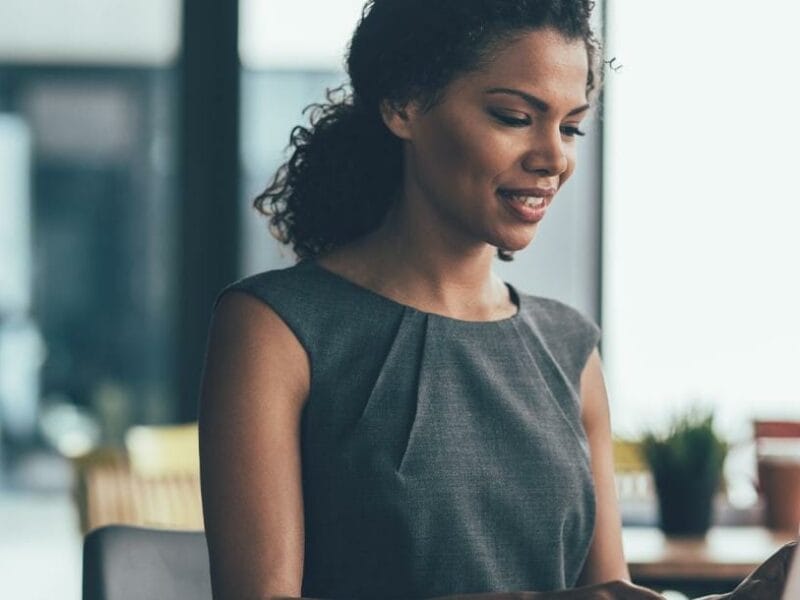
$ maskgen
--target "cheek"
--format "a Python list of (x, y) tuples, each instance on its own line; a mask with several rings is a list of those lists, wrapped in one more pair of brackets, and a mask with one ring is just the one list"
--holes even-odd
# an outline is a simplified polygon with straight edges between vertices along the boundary
[(425, 152), (420, 152), (421, 167), (427, 170), (433, 178), (446, 187), (461, 187), (479, 185), (485, 185), (487, 177), (492, 178), (503, 170), (502, 156), (509, 150), (494, 142), (490, 136), (482, 135), (473, 125), (456, 123), (446, 127), (439, 127), (428, 136), (424, 143)]

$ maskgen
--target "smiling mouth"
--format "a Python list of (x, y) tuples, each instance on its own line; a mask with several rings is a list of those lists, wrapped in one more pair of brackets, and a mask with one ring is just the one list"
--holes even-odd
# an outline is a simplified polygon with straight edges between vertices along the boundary
[(537, 223), (542, 219), (556, 192), (556, 188), (532, 188), (518, 189), (502, 188), (497, 191), (497, 196), (506, 202), (506, 206), (510, 208), (513, 214), (526, 223)]

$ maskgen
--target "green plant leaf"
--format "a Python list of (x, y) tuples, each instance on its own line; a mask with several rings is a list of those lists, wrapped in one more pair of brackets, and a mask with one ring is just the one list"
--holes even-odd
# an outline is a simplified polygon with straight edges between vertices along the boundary
[(706, 478), (719, 479), (728, 449), (728, 444), (715, 433), (713, 426), (713, 411), (692, 409), (674, 419), (666, 435), (648, 431), (643, 437), (640, 445), (643, 457), (655, 476)]

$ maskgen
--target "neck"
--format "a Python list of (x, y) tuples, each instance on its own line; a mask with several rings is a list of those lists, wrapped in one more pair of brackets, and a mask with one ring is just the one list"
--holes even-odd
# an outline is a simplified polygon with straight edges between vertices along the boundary
[(496, 250), (492, 245), (448, 237), (437, 225), (435, 219), (429, 218), (416, 208), (411, 209), (404, 203), (398, 201), (380, 227), (354, 244), (350, 251), (351, 256), (358, 257), (358, 266), (351, 276), (376, 291), (391, 298), (427, 311), (472, 320), (489, 320), (509, 315), (509, 301), (507, 289), (491, 269)]

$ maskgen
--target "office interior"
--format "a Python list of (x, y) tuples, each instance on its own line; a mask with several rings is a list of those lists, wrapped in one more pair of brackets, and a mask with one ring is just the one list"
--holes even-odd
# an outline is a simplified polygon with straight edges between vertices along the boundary
[[(346, 80), (341, 60), (363, 0), (39, 0), (3, 0), (0, 4), (0, 564), (5, 566), (0, 589), (7, 598), (80, 598), (82, 539), (91, 528), (116, 520), (191, 529), (203, 526), (197, 496), (196, 422), (198, 388), (214, 299), (225, 285), (248, 274), (293, 265), (292, 251), (277, 244), (251, 203), (286, 156), (289, 130), (306, 119), (303, 109)], [(579, 146), (577, 172), (562, 192), (532, 246), (496, 271), (524, 292), (559, 299), (579, 309), (603, 327), (601, 346), (610, 399), (626, 549), (637, 554), (641, 582), (668, 585), (689, 594), (722, 591), (749, 563), (797, 535), (796, 528), (769, 526), (764, 481), (759, 485), (759, 452), (774, 455), (793, 468), (780, 476), (778, 495), (800, 504), (800, 392), (796, 377), (800, 348), (800, 239), (796, 155), (800, 124), (791, 107), (798, 90), (790, 41), (800, 20), (800, 8), (781, 0), (764, 0), (757, 9), (724, 2), (605, 0), (595, 14), (605, 47), (604, 85)], [(713, 414), (715, 429), (728, 445), (722, 484), (714, 499), (714, 525), (702, 544), (668, 550), (698, 554), (710, 564), (704, 573), (668, 572), (653, 480), (636, 446), (645, 432), (667, 430), (677, 415), (696, 409)], [(126, 506), (92, 510), (94, 473), (113, 468), (128, 498), (144, 495), (152, 510)], [(777, 431), (782, 433), (766, 443), (755, 434)], [(43, 561), (51, 572), (38, 577)]]

